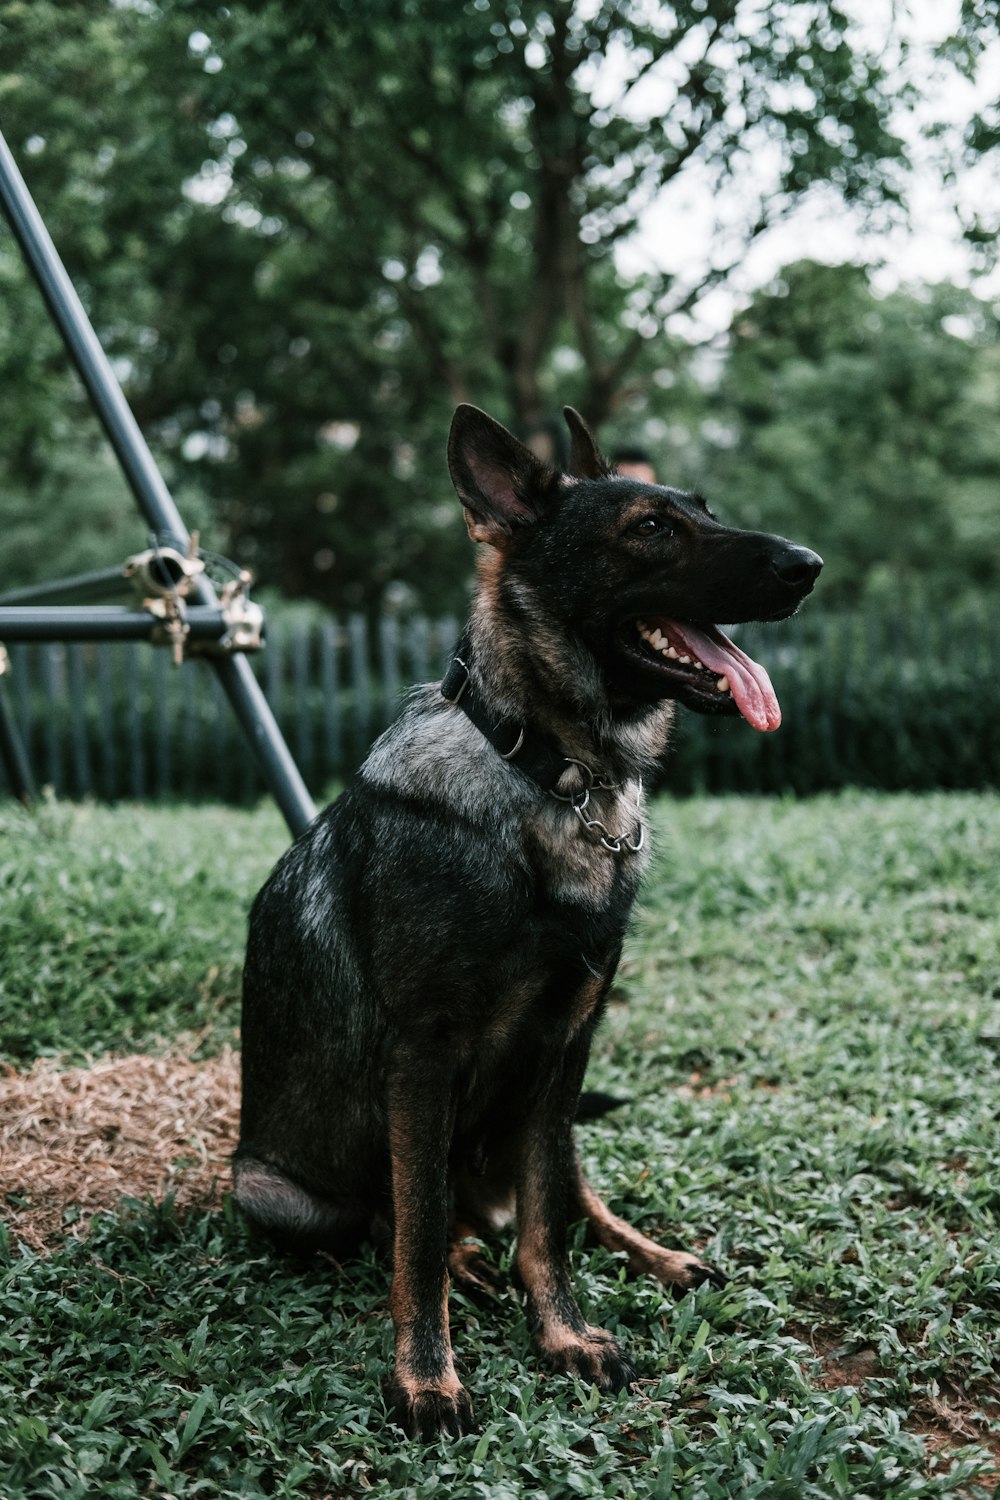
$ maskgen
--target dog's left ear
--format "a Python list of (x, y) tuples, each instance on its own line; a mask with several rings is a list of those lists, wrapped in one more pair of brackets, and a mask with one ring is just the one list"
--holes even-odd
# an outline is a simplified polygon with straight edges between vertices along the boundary
[(583, 418), (574, 408), (567, 406), (563, 412), (571, 437), (571, 447), (569, 473), (576, 478), (589, 479), (602, 479), (614, 472), (613, 467), (602, 455), (592, 433)]
[(448, 462), (453, 484), (463, 504), (469, 533), (473, 540), (503, 547), (514, 531), (531, 525), (537, 520), (546, 495), (557, 479), (556, 471), (544, 464), (503, 426), (473, 405), (461, 404), (454, 413), (448, 443)]

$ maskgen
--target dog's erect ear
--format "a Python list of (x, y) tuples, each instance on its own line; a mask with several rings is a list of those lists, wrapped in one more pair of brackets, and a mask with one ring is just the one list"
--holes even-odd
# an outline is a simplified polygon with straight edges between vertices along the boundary
[(595, 439), (585, 421), (574, 408), (566, 406), (563, 413), (571, 434), (571, 448), (569, 472), (572, 476), (583, 479), (601, 479), (614, 472), (613, 467), (605, 460), (598, 447)]
[(461, 404), (454, 414), (448, 441), (448, 464), (453, 483), (463, 504), (469, 533), (474, 541), (500, 546), (515, 530), (532, 525), (539, 517), (541, 503), (557, 475), (501, 425), (473, 405)]

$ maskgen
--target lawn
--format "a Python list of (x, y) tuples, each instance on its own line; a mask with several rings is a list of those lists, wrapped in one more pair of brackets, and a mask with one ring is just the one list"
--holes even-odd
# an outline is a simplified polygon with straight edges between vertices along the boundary
[[(989, 794), (841, 795), (800, 801), (727, 797), (657, 805), (658, 849), (589, 1080), (629, 1100), (617, 1113), (579, 1130), (589, 1173), (617, 1210), (667, 1243), (702, 1248), (732, 1279), (674, 1302), (574, 1233), (574, 1269), (585, 1309), (621, 1335), (639, 1368), (639, 1388), (612, 1399), (539, 1370), (513, 1290), (485, 1307), (453, 1294), (452, 1331), (482, 1431), (456, 1444), (407, 1444), (387, 1423), (379, 1384), (391, 1355), (386, 1269), (372, 1253), (347, 1265), (280, 1261), (250, 1235), (225, 1195), (225, 1158), (234, 1128), (238, 981), (245, 908), (286, 838), (275, 811), (44, 807), (32, 818), (7, 805), (0, 813), (0, 1034), (9, 1071), (0, 1075), (0, 1172), (9, 1215), (0, 1287), (0, 1494), (4, 1498), (169, 1496), (645, 1497), (984, 1497), (1000, 1494), (1000, 1133), (997, 1064), (1000, 1047), (1000, 798)], [(492, 1251), (507, 1268), (511, 1244), (500, 1237)]]

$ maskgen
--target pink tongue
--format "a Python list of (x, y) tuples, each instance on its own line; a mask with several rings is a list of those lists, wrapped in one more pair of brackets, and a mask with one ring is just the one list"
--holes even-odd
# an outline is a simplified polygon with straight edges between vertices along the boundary
[(701, 629), (687, 623), (681, 624), (672, 620), (662, 622), (661, 627), (668, 626), (670, 635), (688, 647), (686, 653), (698, 659), (704, 666), (728, 678), (732, 695), (742, 715), (752, 727), (760, 731), (773, 731), (781, 724), (781, 710), (766, 670), (743, 652), (722, 632), (714, 627)]

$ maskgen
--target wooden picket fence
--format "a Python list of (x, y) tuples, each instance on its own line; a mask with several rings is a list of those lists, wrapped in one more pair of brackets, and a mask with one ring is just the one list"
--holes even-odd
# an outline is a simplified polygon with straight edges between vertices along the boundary
[[(840, 615), (821, 611), (811, 601), (800, 617), (780, 625), (742, 628), (738, 638), (771, 672), (785, 716), (780, 733), (759, 736), (738, 720), (705, 718), (681, 712), (662, 782), (673, 790), (810, 791), (854, 784), (892, 788), (1000, 786), (1000, 613), (984, 604), (943, 614), (912, 603)], [(263, 791), (256, 765), (213, 673), (198, 662), (174, 669), (165, 651), (134, 644), (10, 645), (12, 672), (3, 680), (37, 779), (67, 798), (253, 800)], [(261, 684), (311, 790), (319, 796), (354, 770), (374, 736), (392, 719), (409, 684), (440, 678), (460, 629), (456, 618), (386, 617), (373, 621), (355, 614), (319, 623), (277, 618), (270, 621), (266, 651), (253, 659)]]

